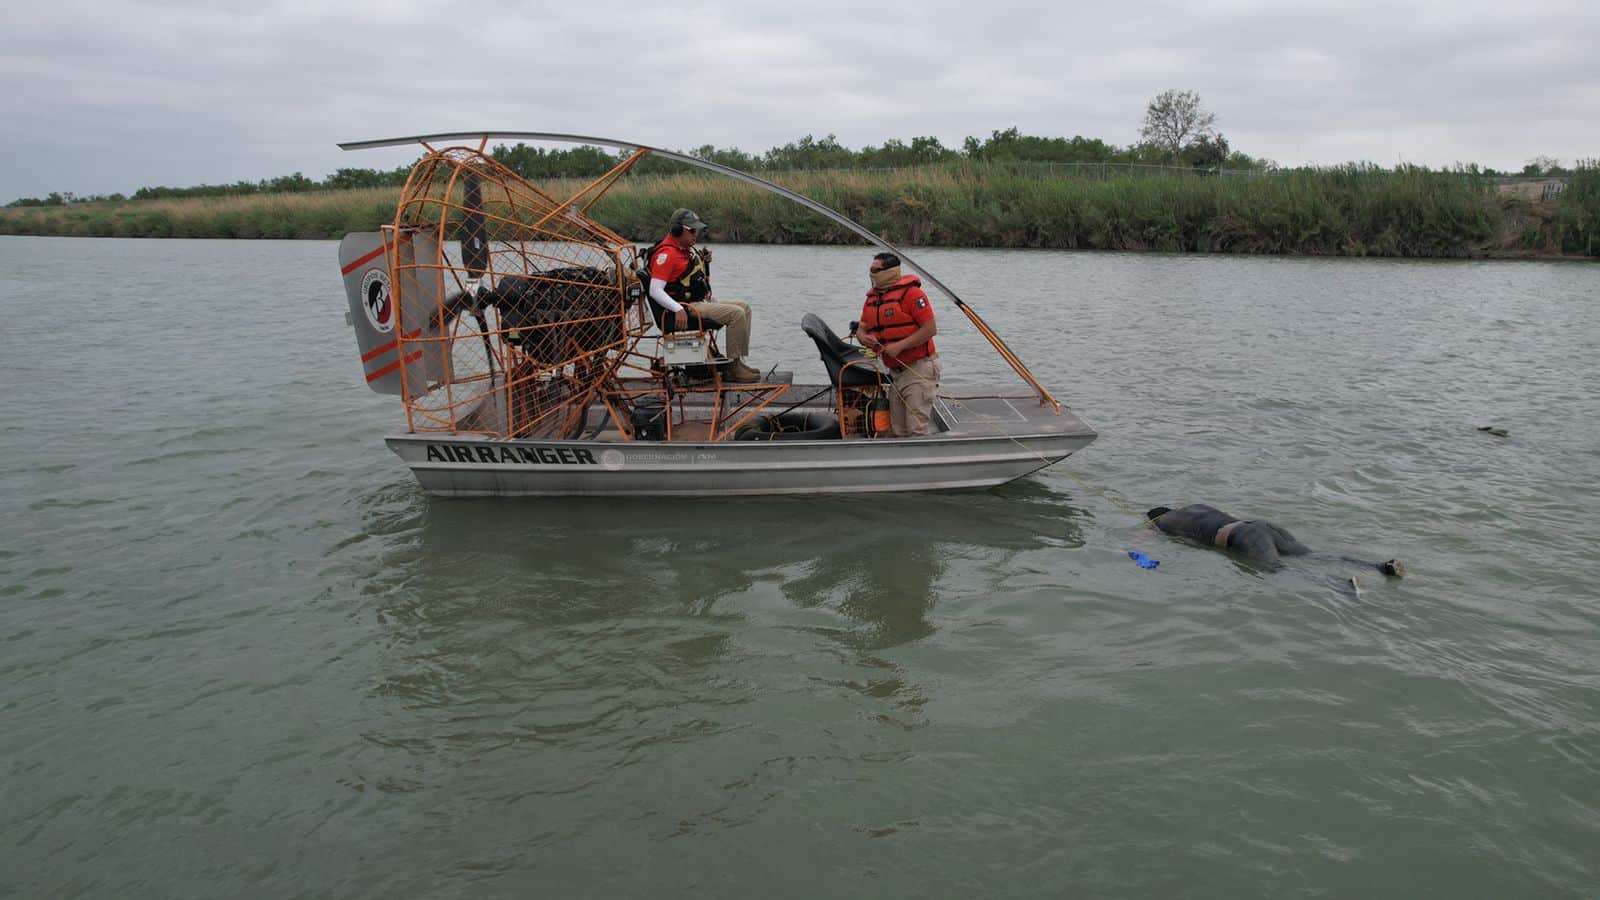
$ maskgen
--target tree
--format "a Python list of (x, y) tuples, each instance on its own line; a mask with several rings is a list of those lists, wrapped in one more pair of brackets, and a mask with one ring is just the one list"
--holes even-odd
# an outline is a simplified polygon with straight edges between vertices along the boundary
[(1555, 175), (1566, 174), (1566, 170), (1562, 168), (1559, 160), (1546, 154), (1535, 157), (1527, 162), (1523, 168), (1521, 174), (1527, 176)]
[(1230, 148), (1226, 139), (1220, 132), (1213, 135), (1203, 134), (1194, 139), (1180, 154), (1180, 160), (1191, 167), (1199, 169), (1218, 169), (1229, 159)]
[(324, 187), (335, 190), (343, 190), (374, 187), (379, 185), (381, 176), (376, 170), (361, 168), (346, 167), (337, 169), (334, 173), (326, 177), (323, 182)]
[(1201, 99), (1196, 92), (1170, 89), (1153, 98), (1148, 105), (1140, 132), (1141, 138), (1145, 143), (1156, 148), (1169, 158), (1176, 158), (1199, 139), (1213, 135), (1216, 117), (1202, 106)]
[(316, 183), (298, 171), (290, 175), (280, 176), (263, 182), (261, 188), (262, 192), (273, 193), (287, 193), (308, 191), (316, 188)]
[(742, 171), (755, 171), (759, 166), (759, 161), (749, 154), (736, 148), (717, 148), (710, 144), (706, 144), (690, 152), (692, 156)]
[(763, 168), (770, 171), (782, 171), (850, 168), (855, 163), (855, 154), (837, 142), (836, 135), (830, 134), (819, 140), (808, 134), (799, 140), (768, 151), (764, 154), (762, 161)]
[(909, 150), (913, 160), (922, 164), (942, 162), (952, 159), (957, 156), (956, 152), (944, 147), (938, 138), (933, 136), (919, 136), (912, 139)]

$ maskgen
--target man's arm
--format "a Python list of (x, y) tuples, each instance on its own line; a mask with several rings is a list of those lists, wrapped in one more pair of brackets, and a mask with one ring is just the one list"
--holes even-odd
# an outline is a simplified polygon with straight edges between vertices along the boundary
[(683, 310), (683, 306), (665, 291), (665, 280), (658, 278), (652, 278), (649, 287), (649, 294), (652, 299), (668, 311), (675, 312)]
[(658, 278), (652, 278), (650, 283), (649, 292), (650, 298), (670, 312), (674, 313), (675, 329), (684, 330), (688, 327), (687, 313), (683, 305), (670, 297), (665, 290), (665, 280)]
[(896, 356), (910, 348), (918, 346), (926, 342), (936, 335), (937, 331), (936, 321), (931, 318), (909, 336), (900, 340), (883, 345), (881, 351), (883, 355)]
[[(879, 351), (882, 343), (867, 329), (857, 325), (853, 335), (861, 345), (875, 352)], [(858, 322), (866, 322), (870, 311), (870, 306), (865, 304), (859, 316)]]

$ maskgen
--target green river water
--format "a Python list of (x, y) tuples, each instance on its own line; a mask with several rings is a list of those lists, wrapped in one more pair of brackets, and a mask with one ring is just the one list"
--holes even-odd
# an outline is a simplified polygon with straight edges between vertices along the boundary
[[(0, 890), (2, 897), (1574, 897), (1600, 896), (1600, 550), (1588, 514), (1600, 505), (1600, 268), (1583, 264), (1364, 261), (942, 250), (913, 254), (972, 304), (1102, 437), (1065, 463), (993, 492), (722, 501), (430, 500), (381, 442), (401, 421), (398, 404), (363, 387), (331, 243), (0, 239)], [(810, 310), (840, 328), (858, 313), (870, 252), (847, 248), (719, 246), (718, 292), (755, 305), (755, 362), (819, 381), (822, 369), (797, 323)], [(1360, 598), (1335, 587), (1348, 567), (1320, 564), (1273, 574), (1143, 528), (1135, 511), (1194, 502), (1277, 522), (1317, 549), (1407, 561), (1405, 581), (1366, 577)], [(938, 299), (947, 386), (1005, 373), (952, 308)], [(1160, 559), (1158, 570), (1135, 567), (1130, 549)]]

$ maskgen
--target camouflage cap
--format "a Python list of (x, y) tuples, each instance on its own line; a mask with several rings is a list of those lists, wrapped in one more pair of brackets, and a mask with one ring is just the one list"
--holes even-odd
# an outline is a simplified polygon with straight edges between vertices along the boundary
[(679, 208), (673, 214), (668, 226), (680, 226), (685, 229), (698, 231), (705, 229), (708, 225), (694, 212), (688, 209)]

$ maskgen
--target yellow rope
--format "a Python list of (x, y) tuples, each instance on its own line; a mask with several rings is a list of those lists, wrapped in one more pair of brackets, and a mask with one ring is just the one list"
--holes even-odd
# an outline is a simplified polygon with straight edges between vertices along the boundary
[[(1140, 519), (1141, 524), (1154, 528), (1153, 522), (1142, 512), (1137, 510), (1131, 503), (1115, 494), (1111, 489), (1094, 485), (1068, 468), (1061, 469), (1088, 491), (1108, 500), (1123, 511)], [(993, 433), (1005, 438), (1020, 447), (1032, 453), (1042, 462), (1049, 466), (1050, 462), (1047, 457), (1020, 441), (1013, 435), (1000, 431), (990, 423), (984, 423)]]
[(1139, 511), (1129, 502), (1118, 496), (1108, 488), (1100, 488), (1091, 484), (1069, 469), (1062, 469), (1070, 476), (1086, 489), (1110, 501), (1125, 512), (1140, 519), (1142, 524), (1154, 528), (1154, 522), (1143, 512)]
[[(1090, 483), (1069, 469), (1063, 468), (1065, 472), (1087, 490), (1109, 501), (1123, 511), (1138, 518), (1143, 525), (1154, 528), (1154, 524), (1144, 513), (1137, 510), (1131, 503), (1116, 495), (1108, 488), (1098, 487)], [(1046, 466), (1051, 462), (1042, 453), (1018, 440), (1015, 436), (999, 430), (990, 423), (984, 423), (991, 431), (1033, 454)], [(860, 347), (862, 354), (871, 358), (877, 358), (877, 353), (869, 348)], [(897, 385), (891, 380), (889, 388), (899, 394), (903, 403), (905, 398)], [(1071, 406), (1065, 406), (1069, 411)]]

